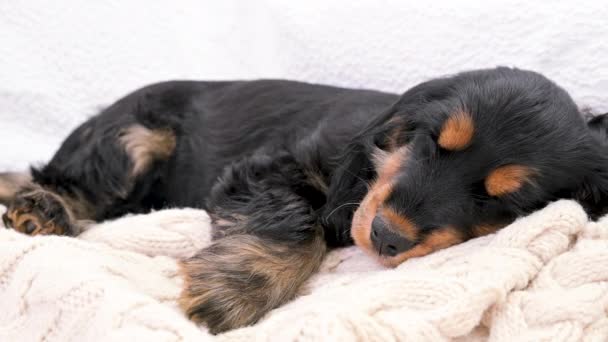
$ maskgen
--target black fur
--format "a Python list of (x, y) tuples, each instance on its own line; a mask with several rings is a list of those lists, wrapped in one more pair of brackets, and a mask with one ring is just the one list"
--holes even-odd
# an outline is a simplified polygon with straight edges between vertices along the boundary
[[(444, 226), (456, 227), (466, 239), (474, 236), (471, 230), (478, 224), (508, 223), (559, 198), (578, 199), (594, 218), (605, 212), (608, 189), (607, 115), (592, 119), (587, 123), (567, 93), (538, 73), (506, 68), (463, 73), (422, 83), (401, 95), (276, 80), (224, 82), (175, 81), (151, 85), (126, 96), (73, 132), (47, 166), (32, 170), (34, 182), (67, 197), (77, 193), (82, 200), (94, 204), (90, 219), (103, 220), (131, 212), (144, 212), (154, 208), (187, 206), (207, 209), (214, 220), (216, 240), (231, 235), (251, 234), (285, 246), (310, 244), (320, 233), (320, 226), (328, 246), (352, 245), (350, 230), (353, 214), (377, 175), (373, 154), (407, 144), (411, 151), (392, 182), (392, 191), (385, 204), (414, 222), (424, 235)], [(128, 176), (133, 163), (118, 139), (120, 130), (135, 124), (172, 131), (177, 141), (174, 152), (168, 160), (157, 160), (147, 172), (133, 179)], [(489, 196), (482, 183), (490, 171), (505, 164), (523, 164), (535, 169), (533, 182), (506, 196)], [(451, 113), (463, 109), (469, 112), (475, 124), (475, 134), (472, 144), (463, 151), (447, 151), (438, 146), (437, 141), (442, 125)], [(187, 308), (188, 313), (223, 329), (244, 324), (242, 319), (232, 323), (205, 302)], [(235, 274), (257, 275), (242, 264)], [(202, 298), (203, 294), (191, 290), (187, 298)], [(190, 282), (206, 282), (191, 274)]]

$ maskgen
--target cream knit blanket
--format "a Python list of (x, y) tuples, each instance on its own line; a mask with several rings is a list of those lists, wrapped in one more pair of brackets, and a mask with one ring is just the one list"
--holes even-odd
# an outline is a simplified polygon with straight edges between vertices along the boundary
[(538, 212), (517, 221), (497, 234), (476, 239), (425, 257), (408, 261), (395, 270), (382, 269), (355, 248), (340, 249), (328, 255), (320, 273), (311, 280), (296, 300), (272, 312), (257, 325), (229, 332), (215, 337), (188, 321), (176, 307), (181, 281), (176, 272), (176, 258), (188, 256), (209, 243), (208, 218), (203, 211), (187, 209), (164, 210), (147, 215), (131, 216), (95, 226), (77, 239), (60, 237), (27, 237), (8, 230), (0, 230), (0, 341), (255, 341), (329, 340), (336, 341), (428, 341), (461, 340), (518, 341), (607, 341), (608, 335), (608, 218), (595, 223), (589, 221), (579, 205), (570, 201), (559, 201)]

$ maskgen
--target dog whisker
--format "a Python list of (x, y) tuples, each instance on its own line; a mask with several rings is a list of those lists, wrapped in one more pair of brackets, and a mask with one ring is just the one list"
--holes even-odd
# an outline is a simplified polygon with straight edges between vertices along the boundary
[(344, 203), (340, 205), (332, 210), (325, 218), (326, 222), (335, 212), (341, 208), (349, 205), (353, 205), (357, 206), (361, 203)]

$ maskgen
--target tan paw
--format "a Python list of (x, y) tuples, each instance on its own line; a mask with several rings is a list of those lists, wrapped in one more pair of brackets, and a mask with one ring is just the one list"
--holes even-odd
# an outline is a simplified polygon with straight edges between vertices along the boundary
[(68, 211), (64, 206), (59, 196), (49, 191), (37, 187), (25, 189), (16, 194), (2, 218), (4, 225), (8, 228), (12, 228), (22, 233), (29, 235), (73, 235), (74, 229)]
[(325, 250), (324, 243), (320, 237), (308, 243), (290, 244), (248, 235), (232, 235), (218, 240), (191, 258), (181, 263), (181, 272), (185, 280), (184, 289), (180, 298), (180, 306), (192, 321), (205, 323), (211, 332), (215, 334), (255, 323), (271, 310), (294, 298), (301, 284), (316, 270), (322, 259)]

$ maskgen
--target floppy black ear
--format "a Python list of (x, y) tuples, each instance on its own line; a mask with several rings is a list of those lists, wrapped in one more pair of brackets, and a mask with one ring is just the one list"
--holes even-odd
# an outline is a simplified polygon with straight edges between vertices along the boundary
[(608, 145), (608, 113), (603, 114), (591, 117), (587, 124), (589, 129), (591, 130), (595, 137), (599, 140), (602, 145)]
[(585, 178), (581, 187), (574, 193), (574, 198), (581, 203), (592, 219), (596, 219), (608, 213), (608, 113), (591, 117), (587, 124), (594, 138), (598, 150), (597, 152), (600, 157), (595, 160), (595, 167), (592, 174)]
[(345, 150), (336, 167), (331, 177), (326, 202), (321, 214), (321, 219), (325, 229), (326, 240), (330, 246), (342, 245), (351, 241), (350, 230), (353, 214), (361, 201), (367, 193), (370, 185), (376, 178), (376, 162), (380, 150), (389, 151), (397, 148), (406, 142), (402, 133), (403, 121), (393, 113), (391, 109), (373, 118), (363, 131), (359, 133)]
[(590, 217), (590, 218), (594, 220), (608, 214), (608, 170), (598, 170), (597, 174), (584, 180), (582, 184), (572, 197), (582, 205)]
[(350, 145), (331, 177), (330, 183), (327, 196), (327, 201), (321, 213), (325, 234), (325, 238), (329, 246), (338, 246), (346, 244), (352, 241), (350, 235), (350, 228), (354, 211), (355, 211), (368, 190), (369, 185), (375, 177), (375, 169), (371, 157), (370, 147), (367, 141), (356, 141)]
[(451, 81), (447, 79), (436, 79), (418, 85), (405, 92), (394, 104), (378, 115), (374, 115), (363, 131), (358, 134), (344, 154), (331, 177), (326, 203), (322, 212), (322, 221), (324, 225), (327, 243), (331, 246), (352, 242), (349, 231), (353, 214), (360, 202), (367, 193), (369, 186), (376, 176), (375, 164), (379, 150), (390, 152), (408, 143), (413, 136), (416, 128), (415, 117), (419, 107), (433, 101), (441, 99), (446, 96), (446, 90)]

